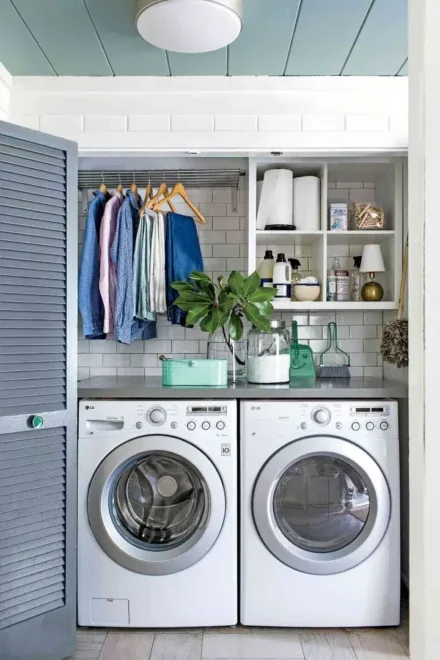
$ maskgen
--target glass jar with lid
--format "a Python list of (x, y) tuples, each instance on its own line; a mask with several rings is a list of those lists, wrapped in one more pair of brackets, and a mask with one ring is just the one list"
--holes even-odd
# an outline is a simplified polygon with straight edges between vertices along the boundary
[(272, 320), (270, 324), (270, 332), (265, 332), (254, 327), (248, 334), (248, 365), (247, 374), (248, 382), (258, 384), (289, 383), (290, 354), (290, 337), (284, 320)]

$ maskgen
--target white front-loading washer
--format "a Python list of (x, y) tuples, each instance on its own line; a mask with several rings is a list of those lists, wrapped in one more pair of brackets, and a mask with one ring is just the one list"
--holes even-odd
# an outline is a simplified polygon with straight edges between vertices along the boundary
[(254, 401), (241, 403), (241, 621), (244, 625), (311, 627), (397, 626), (400, 619), (400, 538), (398, 404), (393, 401), (328, 401)]
[(237, 623), (238, 610), (237, 577), (237, 418), (235, 401), (168, 401), (82, 400), (79, 407), (78, 504), (78, 621), (81, 626), (134, 627), (180, 627), (232, 625)]

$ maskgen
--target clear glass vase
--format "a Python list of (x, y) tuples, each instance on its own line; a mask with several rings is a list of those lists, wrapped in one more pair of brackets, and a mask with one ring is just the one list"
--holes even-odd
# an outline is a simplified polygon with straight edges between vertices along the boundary
[(211, 359), (227, 359), (228, 363), (228, 382), (234, 382), (241, 381), (246, 379), (247, 345), (247, 341), (243, 338), (237, 341), (230, 338), (226, 330), (221, 328), (213, 334), (209, 336), (207, 350), (207, 357)]

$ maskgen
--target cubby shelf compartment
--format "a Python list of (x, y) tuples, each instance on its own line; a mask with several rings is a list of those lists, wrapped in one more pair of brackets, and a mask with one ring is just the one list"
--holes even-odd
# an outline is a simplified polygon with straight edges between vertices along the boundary
[[(266, 249), (272, 249), (275, 258), (277, 252), (285, 253), (286, 258), (295, 257), (301, 261), (300, 271), (318, 278), (321, 284), (320, 301), (310, 302), (275, 301), (274, 308), (283, 311), (309, 310), (392, 310), (397, 308), (401, 273), (403, 233), (404, 159), (382, 154), (362, 157), (336, 156), (323, 157), (283, 156), (279, 159), (258, 157), (249, 158), (249, 201), (248, 269), (252, 273), (258, 266)], [(276, 167), (291, 169), (294, 177), (313, 174), (321, 178), (321, 210), (319, 231), (275, 231), (257, 230), (257, 181), (262, 180), (265, 171)], [(335, 257), (339, 258), (341, 267), (349, 271), (353, 266), (353, 257), (361, 255), (363, 246), (370, 243), (377, 243), (381, 245), (386, 271), (375, 275), (385, 290), (384, 300), (378, 303), (356, 302), (326, 302), (327, 273)], [(355, 201), (380, 204), (385, 210), (385, 230), (363, 230), (329, 231), (328, 226), (328, 201), (340, 202)]]

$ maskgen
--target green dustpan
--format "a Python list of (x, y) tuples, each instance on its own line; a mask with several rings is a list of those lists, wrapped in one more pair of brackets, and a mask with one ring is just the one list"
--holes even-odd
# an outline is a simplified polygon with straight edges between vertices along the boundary
[(298, 326), (296, 321), (292, 321), (292, 335), (290, 351), (290, 380), (297, 378), (315, 378), (316, 374), (313, 357), (313, 352), (309, 346), (300, 344), (298, 342)]

